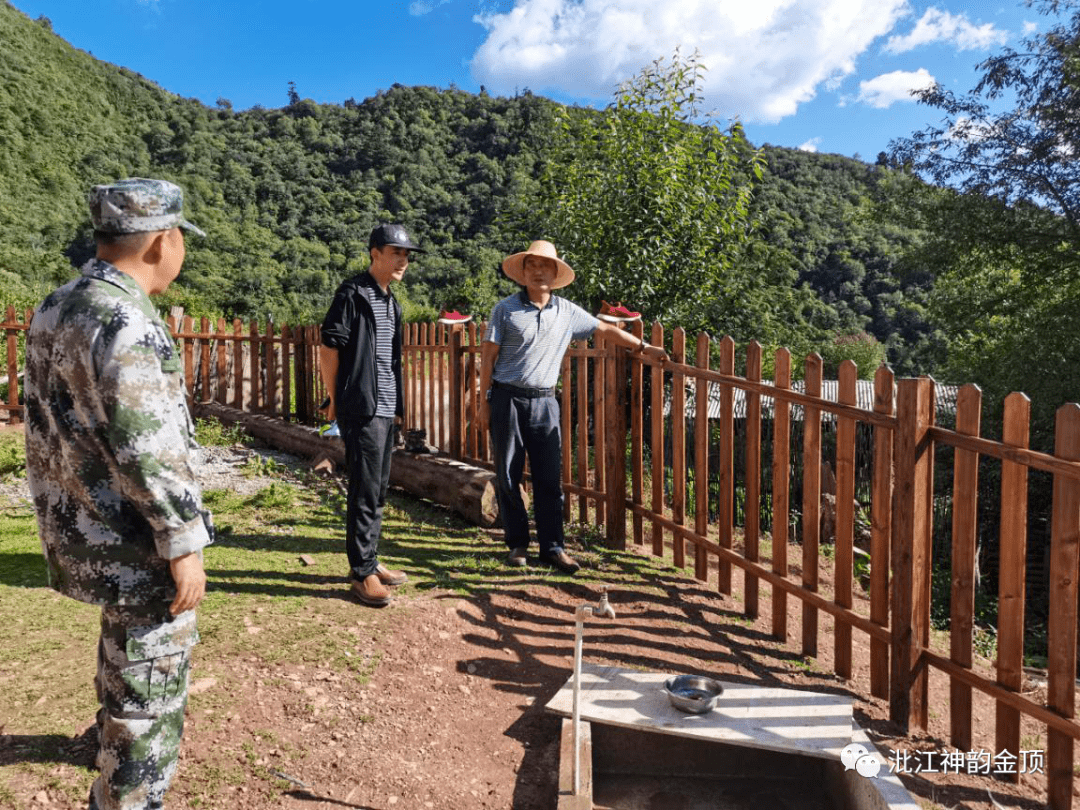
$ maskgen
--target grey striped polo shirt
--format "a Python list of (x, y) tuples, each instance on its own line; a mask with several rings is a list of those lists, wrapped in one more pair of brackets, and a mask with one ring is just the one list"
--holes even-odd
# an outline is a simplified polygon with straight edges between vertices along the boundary
[(396, 326), (396, 316), (393, 296), (388, 292), (384, 293), (377, 283), (360, 286), (361, 293), (365, 295), (375, 315), (376, 339), (376, 361), (378, 393), (376, 416), (393, 418), (396, 414), (397, 400), (397, 387), (393, 369), (393, 342)]
[(500, 348), (491, 378), (495, 381), (530, 388), (552, 388), (557, 385), (562, 359), (571, 340), (583, 340), (592, 336), (599, 323), (595, 317), (577, 305), (557, 295), (552, 295), (547, 305), (542, 309), (530, 301), (526, 293), (522, 292), (501, 300), (493, 308), (484, 337), (484, 341), (498, 344)]

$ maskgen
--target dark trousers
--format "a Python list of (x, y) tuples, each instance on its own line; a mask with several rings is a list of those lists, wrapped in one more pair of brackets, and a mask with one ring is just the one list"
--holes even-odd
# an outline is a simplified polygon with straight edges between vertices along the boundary
[(564, 548), (563, 512), (563, 492), (561, 482), (561, 436), (559, 403), (555, 397), (529, 398), (515, 395), (505, 389), (493, 388), (490, 406), (490, 429), (495, 468), (496, 495), (505, 532), (505, 542), (509, 548), (526, 548), (529, 544), (528, 514), (519, 489), (527, 456), (530, 465), (536, 533), (541, 556)]
[(339, 419), (338, 421), (346, 451), (346, 461), (349, 478), (346, 523), (346, 550), (352, 578), (361, 580), (374, 573), (378, 564), (377, 554), (383, 513), (388, 485), (393, 445), (393, 417), (376, 417), (363, 420)]

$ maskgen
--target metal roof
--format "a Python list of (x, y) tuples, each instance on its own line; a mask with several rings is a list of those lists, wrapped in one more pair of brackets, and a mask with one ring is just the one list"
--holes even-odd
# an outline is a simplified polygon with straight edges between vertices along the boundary
[[(935, 383), (935, 413), (955, 413), (957, 392), (960, 386), (940, 383)], [(856, 380), (856, 407), (870, 412), (874, 407), (874, 380)], [(715, 382), (709, 384), (708, 419), (717, 419), (721, 418), (721, 391), (724, 386)], [(736, 386), (732, 388), (732, 403), (734, 419), (746, 418), (747, 391)], [(823, 380), (821, 384), (821, 398), (831, 402), (838, 402), (839, 381), (835, 380)], [(695, 390), (696, 382), (689, 379), (686, 383), (686, 414), (692, 416), (696, 407)], [(761, 395), (761, 412), (763, 417), (772, 417), (774, 397)], [(792, 419), (801, 420), (803, 409), (801, 405), (793, 404), (791, 410)], [(800, 380), (792, 383), (791, 391), (805, 394), (805, 382)], [(670, 392), (665, 395), (664, 414), (670, 414)], [(823, 413), (823, 419), (830, 420), (834, 418), (833, 414)], [(761, 381), (765, 385), (772, 385), (772, 381)]]

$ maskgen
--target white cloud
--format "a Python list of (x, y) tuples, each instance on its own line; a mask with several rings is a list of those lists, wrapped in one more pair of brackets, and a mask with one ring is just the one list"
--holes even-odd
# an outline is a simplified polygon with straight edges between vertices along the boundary
[(898, 54), (935, 42), (946, 42), (955, 46), (961, 50), (987, 49), (996, 45), (1004, 44), (1008, 38), (1007, 33), (989, 23), (977, 26), (970, 22), (965, 16), (957, 15), (935, 8), (929, 8), (908, 35), (890, 37), (885, 46), (886, 51)]
[(916, 71), (896, 71), (878, 76), (870, 80), (860, 82), (858, 100), (880, 109), (884, 109), (899, 101), (916, 101), (911, 92), (931, 87), (935, 82), (934, 78), (924, 67)]
[(808, 140), (796, 148), (800, 151), (815, 153), (818, 151), (818, 146), (822, 141), (822, 137), (815, 137)]
[(705, 107), (722, 116), (740, 116), (747, 121), (774, 122), (795, 113), (799, 104), (813, 99), (819, 87), (853, 73), (857, 57), (877, 38), (888, 33), (907, 9), (906, 0), (640, 0), (516, 0), (512, 9), (504, 13), (486, 12), (473, 18), (489, 32), (470, 63), (476, 80), (499, 93), (529, 87), (541, 92), (558, 91), (581, 98), (609, 99), (617, 85), (659, 57), (670, 57), (677, 46), (686, 54), (698, 50), (707, 69)]
[(1025, 36), (1029, 36), (1035, 33), (1038, 29), (1038, 23), (1030, 21), (1024, 21), (1022, 25), (1022, 31)]
[(450, 1), (448, 0), (413, 0), (408, 7), (409, 14), (413, 16), (421, 16), (430, 12), (440, 6)]

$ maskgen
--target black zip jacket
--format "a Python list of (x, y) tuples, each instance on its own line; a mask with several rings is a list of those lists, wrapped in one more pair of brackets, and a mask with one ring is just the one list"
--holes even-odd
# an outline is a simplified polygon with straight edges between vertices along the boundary
[[(378, 286), (370, 274), (365, 272), (344, 281), (339, 287), (321, 326), (322, 344), (339, 352), (339, 364), (336, 382), (335, 402), (338, 419), (366, 419), (375, 415), (378, 401), (378, 388), (376, 362), (376, 329), (374, 312), (361, 288)], [(402, 309), (390, 292), (396, 317), (392, 351), (392, 365), (397, 391), (396, 415), (403, 416), (401, 357), (402, 353)]]

